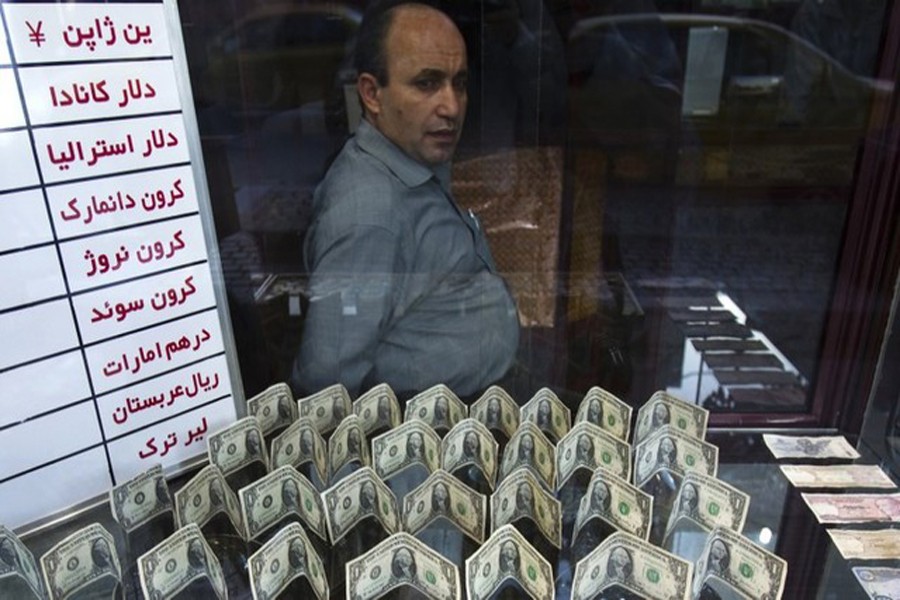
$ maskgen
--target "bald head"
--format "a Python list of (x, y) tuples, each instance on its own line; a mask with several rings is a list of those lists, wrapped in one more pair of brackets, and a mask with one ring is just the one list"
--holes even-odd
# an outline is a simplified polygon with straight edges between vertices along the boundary
[(392, 8), (386, 12), (381, 46), (383, 69), (375, 63), (369, 71), (361, 68), (358, 77), (358, 92), (368, 121), (385, 136), (413, 159), (424, 164), (432, 165), (449, 161), (458, 142), (467, 104), (467, 57), (464, 39), (454, 23), (446, 14), (423, 4), (407, 3)]

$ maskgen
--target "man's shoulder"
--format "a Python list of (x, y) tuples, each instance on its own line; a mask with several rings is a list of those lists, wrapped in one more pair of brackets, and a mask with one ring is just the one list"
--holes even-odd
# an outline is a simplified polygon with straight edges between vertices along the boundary
[(382, 161), (362, 150), (351, 137), (330, 167), (316, 191), (316, 210), (322, 211), (338, 208), (343, 211), (357, 206), (369, 211), (384, 210), (394, 210), (394, 205), (404, 194), (405, 188), (399, 180)]

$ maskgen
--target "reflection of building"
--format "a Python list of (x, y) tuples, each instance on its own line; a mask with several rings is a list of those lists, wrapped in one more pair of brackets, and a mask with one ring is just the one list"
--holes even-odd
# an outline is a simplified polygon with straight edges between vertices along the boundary
[(673, 335), (683, 337), (683, 359), (680, 384), (667, 389), (673, 395), (715, 409), (781, 411), (801, 408), (805, 404), (807, 381), (769, 339), (764, 333), (747, 326), (747, 318), (723, 291), (709, 292), (705, 302), (696, 295), (684, 302), (679, 302), (677, 297), (667, 298), (667, 314), (675, 324)]

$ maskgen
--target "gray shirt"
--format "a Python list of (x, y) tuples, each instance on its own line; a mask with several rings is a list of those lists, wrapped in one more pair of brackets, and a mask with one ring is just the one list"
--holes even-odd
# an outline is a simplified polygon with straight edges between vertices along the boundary
[(297, 392), (308, 394), (340, 381), (353, 396), (383, 381), (400, 394), (416, 393), (442, 382), (460, 396), (474, 395), (501, 378), (511, 366), (518, 345), (519, 327), (515, 304), (504, 281), (497, 272), (483, 232), (474, 214), (462, 212), (451, 197), (449, 163), (432, 168), (413, 160), (364, 120), (353, 137), (346, 143), (314, 195), (313, 220), (305, 241), (306, 268), (310, 274), (310, 302), (292, 381)]

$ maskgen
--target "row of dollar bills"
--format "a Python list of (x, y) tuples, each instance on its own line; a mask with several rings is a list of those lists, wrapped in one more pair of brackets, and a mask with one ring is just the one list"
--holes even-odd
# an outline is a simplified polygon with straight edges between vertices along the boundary
[[(697, 571), (736, 589), (764, 588), (770, 598), (779, 598), (784, 579), (785, 563), (741, 536), (748, 502), (747, 495), (716, 479), (718, 449), (705, 441), (708, 412), (663, 392), (657, 392), (639, 410), (631, 433), (631, 408), (606, 391), (594, 387), (581, 401), (573, 427), (569, 410), (550, 390), (543, 389), (521, 408), (500, 388), (491, 388), (469, 409), (445, 386), (436, 386), (408, 401), (402, 422), (397, 399), (386, 385), (375, 387), (352, 404), (343, 386), (334, 386), (293, 403), (286, 387), (279, 384), (248, 401), (250, 415), (208, 437), (209, 463), (170, 499), (161, 470), (152, 469), (110, 491), (111, 510), (124, 529), (131, 530), (164, 511), (173, 510), (180, 533), (192, 525), (198, 528), (222, 513), (245, 539), (255, 539), (285, 520), (295, 519), (306, 531), (324, 541), (337, 542), (361, 520), (372, 516), (392, 536), (413, 535), (441, 516), (450, 521), (474, 541), (485, 544), (506, 525), (527, 517), (554, 547), (562, 546), (561, 506), (556, 496), (577, 469), (591, 472), (590, 482), (577, 510), (574, 540), (585, 525), (596, 518), (608, 523), (638, 549), (668, 557), (669, 574), (691, 572), (692, 563), (648, 543), (654, 497), (642, 489), (661, 472), (675, 476), (679, 491), (669, 515), (667, 530), (687, 518), (709, 532), (708, 550), (697, 564)], [(73, 542), (68, 537), (42, 558), (44, 581), (52, 598), (68, 597), (53, 591), (79, 588), (83, 578), (73, 576), (62, 584), (53, 574)], [(405, 496), (401, 507), (385, 480), (415, 463), (424, 466), (431, 475), (423, 484)], [(236, 492), (229, 487), (226, 476), (255, 461), (264, 464), (269, 473)], [(489, 501), (453, 476), (452, 472), (469, 464), (480, 471), (492, 490)], [(649, 591), (632, 577), (618, 577), (617, 585), (657, 598), (657, 588)], [(745, 560), (728, 572), (718, 559), (722, 546)], [(306, 463), (313, 464), (323, 492), (297, 469)], [(493, 430), (509, 437), (501, 456)], [(676, 576), (686, 591), (697, 578)], [(338, 479), (340, 471), (355, 460), (357, 469)], [(578, 563), (578, 567), (596, 560), (595, 550)], [(672, 581), (657, 568), (652, 579)], [(367, 434), (381, 428), (384, 432), (367, 443)], [(268, 450), (262, 440), (278, 431)], [(109, 569), (119, 566), (112, 550)], [(492, 536), (485, 532), (489, 509)], [(744, 564), (766, 567), (742, 570)]]

